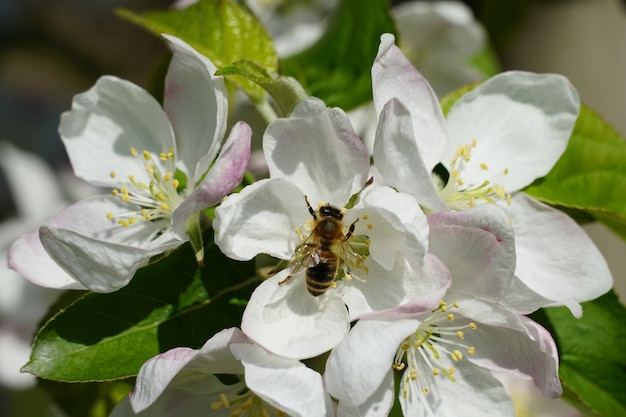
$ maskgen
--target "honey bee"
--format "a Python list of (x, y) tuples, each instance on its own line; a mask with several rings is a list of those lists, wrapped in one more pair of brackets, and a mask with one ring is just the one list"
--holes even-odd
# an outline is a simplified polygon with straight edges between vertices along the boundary
[(324, 293), (333, 285), (339, 268), (344, 268), (344, 272), (347, 278), (352, 276), (360, 280), (366, 280), (368, 271), (364, 263), (366, 258), (355, 251), (348, 241), (354, 231), (358, 217), (349, 227), (348, 231), (344, 236), (343, 229), (343, 211), (328, 204), (320, 206), (317, 215), (305, 195), (307, 207), (314, 220), (312, 231), (309, 235), (295, 251), (288, 264), (289, 276), (278, 284), (283, 284), (294, 275), (306, 268), (306, 286), (311, 295), (318, 296)]

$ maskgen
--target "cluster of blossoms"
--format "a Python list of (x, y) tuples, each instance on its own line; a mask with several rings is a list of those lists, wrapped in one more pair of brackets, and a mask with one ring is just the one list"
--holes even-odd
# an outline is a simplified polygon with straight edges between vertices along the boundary
[(372, 156), (344, 112), (312, 97), (302, 100), (289, 117), (275, 120), (265, 130), (262, 144), (270, 176), (231, 194), (243, 176), (250, 152), (250, 130), (244, 122), (235, 124), (220, 150), (226, 130), (226, 90), (212, 63), (179, 39), (166, 37), (175, 52), (167, 76), (163, 109), (146, 91), (115, 77), (102, 77), (93, 88), (75, 98), (72, 109), (62, 116), (60, 132), (77, 175), (98, 186), (114, 187), (112, 194), (88, 199), (63, 210), (35, 233), (15, 242), (8, 259), (13, 269), (45, 286), (111, 292), (125, 285), (150, 258), (190, 241), (201, 263), (203, 209), (217, 205), (213, 226), (217, 247), (232, 260), (250, 260), (263, 253), (284, 261), (256, 288), (246, 306), (240, 327), (218, 331), (201, 349), (175, 348), (148, 360), (140, 370), (134, 391), (113, 410), (112, 416), (212, 415), (235, 416), (385, 416), (397, 399), (405, 416), (483, 415), (514, 416), (513, 405), (493, 371), (508, 371), (531, 380), (545, 395), (554, 398), (562, 393), (558, 375), (558, 353), (550, 333), (525, 315), (545, 306), (566, 305), (576, 317), (582, 314), (580, 303), (606, 293), (613, 284), (606, 263), (587, 235), (568, 217), (519, 191), (548, 172), (564, 151), (579, 113), (579, 95), (563, 76), (510, 71), (493, 77), (459, 99), (445, 118), (433, 89), (388, 35), (383, 35), (371, 73), (377, 126)]

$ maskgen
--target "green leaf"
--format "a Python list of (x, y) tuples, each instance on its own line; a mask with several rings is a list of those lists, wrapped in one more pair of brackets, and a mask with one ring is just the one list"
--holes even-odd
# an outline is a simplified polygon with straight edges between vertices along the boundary
[(532, 196), (549, 204), (585, 211), (605, 224), (626, 239), (626, 200), (623, 195), (626, 188), (626, 142), (600, 115), (583, 106), (566, 151), (548, 175), (532, 184), (525, 191)]
[(251, 61), (247, 60), (242, 60), (234, 63), (230, 66), (221, 69), (216, 72), (216, 75), (231, 76), (238, 76), (243, 77), (256, 83), (262, 87), (271, 95), (279, 110), (281, 118), (289, 116), (297, 104), (302, 100), (308, 96), (302, 87), (294, 78), (286, 76), (275, 76), (270, 74), (266, 69)]
[(535, 319), (543, 324), (552, 334), (559, 348), (560, 360), (559, 372), (564, 390), (564, 398), (588, 414), (609, 417), (626, 415), (626, 337), (626, 309), (619, 301), (614, 291), (609, 293), (593, 301), (583, 303), (584, 316), (580, 319), (574, 318), (566, 307), (547, 308), (533, 315)]
[[(253, 61), (271, 72), (276, 72), (278, 60), (272, 40), (258, 20), (243, 7), (231, 0), (201, 0), (185, 9), (173, 9), (165, 11), (152, 11), (141, 13), (123, 9), (117, 11), (118, 15), (130, 22), (145, 28), (158, 36), (162, 33), (173, 35), (183, 40), (207, 57), (219, 68), (227, 66), (236, 61), (244, 59)], [(259, 86), (244, 78), (238, 78), (232, 80), (247, 92), (254, 101), (262, 100), (265, 94)]]
[(35, 338), (31, 359), (23, 369), (42, 378), (67, 382), (103, 381), (134, 376), (145, 361), (155, 355), (177, 346), (201, 347), (212, 335), (225, 328), (239, 326), (243, 309), (241, 305), (230, 302), (231, 298), (248, 299), (258, 280), (254, 278), (255, 270), (254, 262), (238, 262), (226, 258), (213, 243), (213, 238), (209, 233), (204, 242), (211, 242), (205, 249), (205, 268), (199, 267), (189, 244), (185, 244), (170, 255), (138, 271), (128, 286), (114, 293), (108, 294), (89, 293), (61, 310), (43, 326)]
[(336, 14), (329, 24), (328, 30), (317, 43), (305, 51), (282, 61), (284, 72), (298, 80), (311, 94), (324, 100), (328, 106), (337, 106), (349, 110), (372, 99), (371, 86), (371, 68), (377, 53), (381, 34), (386, 33), (396, 33), (395, 26), (389, 12), (389, 2), (385, 0), (343, 0)]

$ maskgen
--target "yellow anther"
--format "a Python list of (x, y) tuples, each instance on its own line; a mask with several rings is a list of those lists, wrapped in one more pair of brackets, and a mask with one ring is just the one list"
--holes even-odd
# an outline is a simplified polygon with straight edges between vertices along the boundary
[(439, 369), (435, 368), (433, 370), (433, 374), (434, 376), (438, 376), (440, 373)]
[(348, 281), (350, 281), (352, 278), (351, 274), (347, 272), (344, 274), (344, 278)]
[(113, 217), (113, 213), (110, 212), (106, 214), (107, 219), (112, 220), (114, 216)]
[(133, 147), (131, 147), (130, 150), (130, 154), (134, 157), (136, 157), (138, 154), (137, 150)]
[(110, 173), (110, 177), (113, 178), (117, 177), (116, 176), (116, 172), (115, 171), (111, 171)]
[(365, 214), (361, 217), (365, 220), (366, 220), (370, 217), (366, 214)]
[(148, 161), (149, 160), (151, 159), (151, 153), (146, 150), (143, 151), (143, 156), (144, 160)]
[(169, 182), (171, 179), (173, 175), (171, 172), (165, 172), (167, 173), (163, 176), (163, 180), (167, 182)]
[(456, 302), (454, 302), (453, 305), (455, 308), (459, 308), (459, 304)]
[(428, 387), (424, 387), (422, 391), (425, 395), (429, 393), (429, 391)]
[(475, 347), (471, 346), (473, 347), (471, 347), (468, 349), (468, 353), (469, 355), (473, 355), (475, 352)]
[(369, 224), (368, 222), (367, 227), (369, 230), (373, 230), (373, 226), (370, 222)]
[(411, 369), (408, 371), (408, 375), (411, 380), (416, 380), (418, 377), (417, 371), (415, 369)]
[(510, 193), (506, 195), (506, 200), (507, 206), (510, 206), (511, 204), (512, 197)]
[(119, 194), (119, 190), (117, 189), (113, 189), (111, 192), (113, 196), (117, 196)]
[(447, 303), (443, 300), (442, 299), (439, 303), (439, 306), (442, 307), (447, 305)]
[(153, 174), (155, 171), (155, 166), (152, 164), (146, 164), (145, 167), (146, 172), (150, 173), (148, 174)]
[(454, 320), (454, 314), (450, 313), (451, 314), (446, 315), (446, 318), (450, 321)]
[(476, 324), (472, 322), (470, 322), (469, 325), (469, 327), (473, 330), (477, 328)]
[(161, 209), (165, 211), (170, 209), (169, 208), (169, 207), (167, 203), (162, 203), (160, 206)]
[(130, 182), (133, 184), (136, 184), (136, 180), (134, 176), (133, 175), (129, 175), (128, 177)]
[(347, 210), (345, 207), (340, 210), (341, 214), (346, 215), (344, 214), (348, 211)]
[(336, 288), (337, 285), (336, 282), (334, 282), (331, 284), (331, 288)]
[(479, 165), (482, 170), (488, 170), (488, 166), (484, 163), (482, 163)]
[(164, 152), (162, 152), (161, 154), (160, 152), (159, 159), (163, 161), (167, 160), (167, 154)]
[(125, 202), (129, 202), (130, 200), (130, 196), (127, 194), (123, 194), (122, 196), (122, 200)]
[(459, 171), (455, 169), (454, 168), (450, 174), (451, 177), (455, 178), (459, 177)]
[(477, 145), (477, 140), (474, 138), (473, 137), (471, 144), (471, 145), (474, 149)]
[(299, 227), (295, 227), (294, 229), (297, 234), (301, 234), (302, 233), (302, 229)]
[(458, 350), (454, 350), (451, 355), (451, 357), (454, 361), (458, 361), (462, 359), (463, 357), (463, 356), (462, 352)]
[(508, 168), (504, 168), (503, 173), (504, 175), (508, 175), (509, 171)]
[(449, 376), (450, 375), (453, 375), (455, 373), (455, 369), (454, 367), (450, 367), (448, 371)]
[(401, 371), (402, 370), (405, 368), (405, 364), (403, 363), (394, 363), (392, 366), (393, 369)]
[(174, 188), (178, 188), (179, 184), (179, 181), (176, 179), (175, 178), (172, 182), (172, 184)]
[(365, 244), (367, 247), (370, 247), (371, 243), (371, 240), (370, 239), (366, 239)]
[(446, 311), (447, 313), (447, 306), (443, 305), (445, 306), (441, 306), (441, 311), (445, 313)]
[(457, 337), (460, 339), (464, 339), (464, 333), (461, 331), (457, 331)]
[(166, 195), (162, 192), (158, 192), (156, 196), (158, 200), (162, 201), (166, 200)]
[(406, 342), (405, 342), (401, 345), (401, 349), (405, 351), (406, 351), (410, 348), (410, 344), (409, 344)]
[(128, 220), (129, 225), (131, 225), (135, 223), (136, 221), (136, 217), (130, 217)]

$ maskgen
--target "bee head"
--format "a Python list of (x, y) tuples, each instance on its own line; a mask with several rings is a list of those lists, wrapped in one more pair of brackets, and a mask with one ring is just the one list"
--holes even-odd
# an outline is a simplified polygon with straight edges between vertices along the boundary
[(343, 214), (341, 210), (328, 204), (324, 205), (319, 208), (319, 212), (320, 216), (325, 217), (332, 217), (338, 220), (342, 220), (343, 218)]

